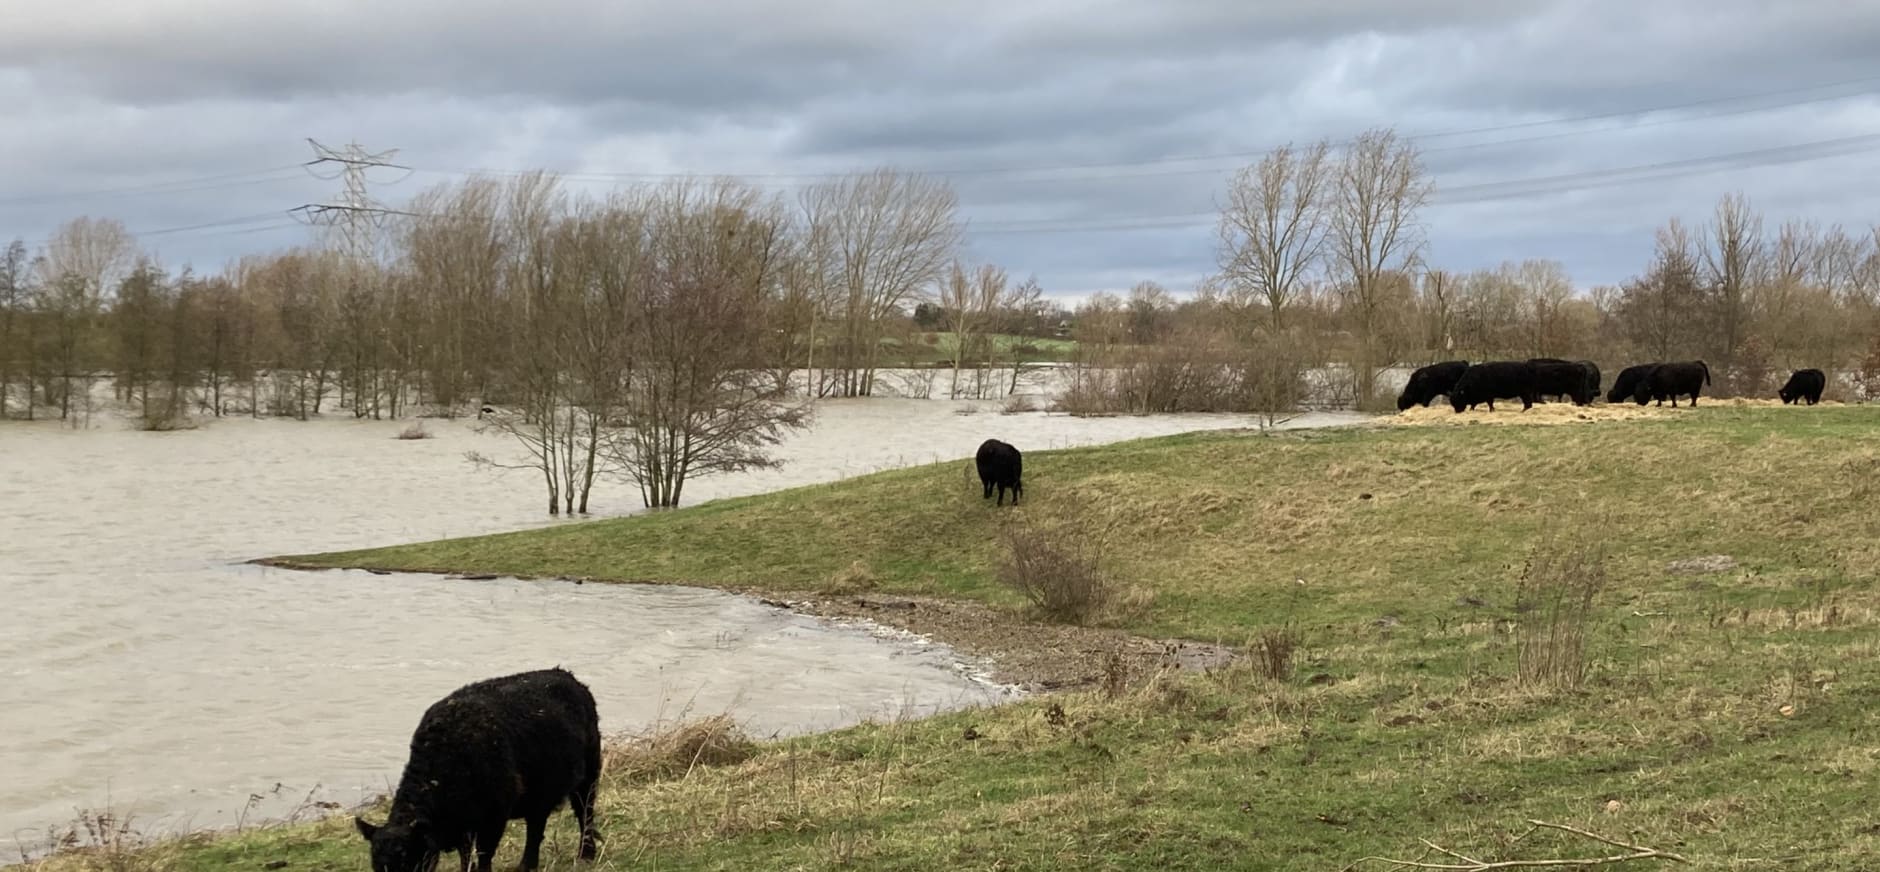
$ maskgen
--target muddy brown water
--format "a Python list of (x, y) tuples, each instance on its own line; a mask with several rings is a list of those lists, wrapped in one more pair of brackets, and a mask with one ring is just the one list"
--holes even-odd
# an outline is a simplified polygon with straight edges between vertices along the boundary
[[(435, 438), (405, 442), (392, 438), (409, 424), (333, 418), (312, 422), (224, 419), (192, 432), (142, 434), (106, 418), (84, 432), (41, 423), (0, 425), (0, 858), (17, 858), (84, 809), (112, 808), (155, 834), (277, 819), (322, 803), (353, 804), (391, 788), (413, 727), (427, 704), (468, 680), (561, 663), (594, 687), (606, 731), (636, 731), (677, 717), (728, 711), (758, 735), (789, 734), (997, 701), (1010, 695), (944, 647), (867, 625), (837, 625), (767, 607), (754, 599), (694, 588), (297, 572), (243, 564), (255, 557), (401, 543), (546, 525), (538, 479), (527, 472), (472, 469), (463, 452), (514, 453), (513, 445), (461, 422), (426, 421)], [(1041, 413), (998, 415), (996, 402), (872, 398), (821, 403), (814, 427), (782, 445), (783, 469), (689, 482), (686, 504), (857, 475), (894, 467), (969, 456), (991, 434), (1031, 451), (1252, 423), (1244, 416), (1190, 415), (1080, 419)], [(609, 484), (596, 495), (597, 516), (639, 510), (630, 485)], [(1347, 424), (1360, 416), (1324, 413), (1296, 418), (1287, 427)]]

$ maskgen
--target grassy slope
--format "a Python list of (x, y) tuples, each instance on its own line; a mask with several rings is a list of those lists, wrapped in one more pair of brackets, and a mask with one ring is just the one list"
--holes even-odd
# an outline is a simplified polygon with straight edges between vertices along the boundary
[[(1879, 848), (1871, 787), (1880, 758), (1875, 576), (1880, 554), (1880, 409), (1704, 409), (1656, 420), (1553, 427), (1412, 428), (1272, 435), (1193, 435), (1028, 456), (1028, 513), (1062, 512), (1079, 502), (1108, 530), (1125, 573), (1158, 594), (1136, 630), (1236, 641), (1289, 617), (1307, 632), (1300, 670), (1278, 683), (1237, 667), (1211, 676), (1161, 680), (1116, 698), (1090, 693), (767, 745), (754, 761), (651, 784), (612, 783), (605, 803), (609, 869), (823, 869), (845, 860), (866, 869), (1336, 869), (1364, 854), (1416, 855), (1424, 837), (1481, 857), (1594, 855), (1601, 846), (1540, 837), (1510, 844), (1528, 816), (1574, 824), (1686, 854), (1702, 869), (1749, 868), (1731, 858), (1787, 857), (1783, 870), (1863, 868)], [(889, 589), (1008, 601), (986, 581), (996, 517), (953, 463), (626, 520), (302, 559), (330, 565), (580, 575), (807, 589), (861, 557)], [(1600, 598), (1589, 638), (1594, 670), (1584, 689), (1548, 692), (1514, 685), (1514, 647), (1504, 629), (1523, 555), (1543, 528), (1612, 547), (1612, 589)], [(361, 869), (362, 845), (338, 822), (181, 847), (164, 858), (180, 870), (250, 869), (280, 859), (291, 869)], [(1701, 577), (1667, 575), (1665, 560), (1715, 553), (1737, 557), (1740, 571)], [(568, 822), (551, 827), (564, 846), (549, 855), (565, 867)]]

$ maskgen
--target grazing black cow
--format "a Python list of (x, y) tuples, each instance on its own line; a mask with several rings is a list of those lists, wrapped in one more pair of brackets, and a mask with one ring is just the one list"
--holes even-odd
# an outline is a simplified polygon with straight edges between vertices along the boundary
[(1577, 405), (1589, 405), (1596, 395), (1588, 388), (1589, 373), (1581, 363), (1549, 358), (1535, 358), (1527, 361), (1535, 373), (1535, 392), (1542, 396), (1563, 396), (1569, 398)]
[(1518, 398), (1522, 401), (1524, 411), (1532, 407), (1538, 398), (1536, 366), (1524, 361), (1496, 361), (1469, 366), (1449, 393), (1451, 407), (1458, 413), (1482, 403), (1486, 403), (1493, 412), (1495, 399)]
[(1609, 403), (1618, 403), (1633, 396), (1637, 385), (1654, 369), (1661, 364), (1656, 362), (1625, 367), (1617, 375), (1611, 389), (1606, 398)]
[(1785, 405), (1805, 400), (1808, 405), (1814, 405), (1818, 403), (1825, 389), (1826, 377), (1822, 369), (1808, 368), (1795, 371), (1778, 393), (1781, 400)]
[(410, 743), (410, 753), (385, 823), (377, 826), (355, 817), (356, 828), (370, 842), (372, 872), (433, 872), (442, 851), (456, 849), (462, 870), (467, 870), (474, 847), (478, 872), (487, 872), (509, 820), (523, 818), (527, 827), (521, 869), (536, 870), (547, 818), (567, 799), (580, 828), (579, 856), (584, 860), (595, 857), (594, 801), (602, 760), (596, 701), (586, 686), (560, 667), (493, 678), (465, 685), (431, 705), (424, 713)]
[(1017, 506), (1022, 492), (1022, 456), (1019, 450), (1010, 444), (996, 439), (987, 439), (978, 448), (975, 459), (977, 471), (984, 490), (983, 498), (992, 498), (995, 485), (998, 490), (997, 505), (1002, 506), (1006, 490), (1011, 489), (1013, 496), (1013, 504)]
[(1421, 367), (1414, 371), (1397, 399), (1397, 408), (1401, 413), (1414, 405), (1420, 405), (1427, 408), (1435, 397), (1447, 394), (1469, 365), (1465, 360), (1439, 362)]
[(1690, 405), (1695, 406), (1702, 387), (1711, 383), (1710, 373), (1704, 361), (1695, 361), (1666, 363), (1658, 365), (1642, 378), (1635, 387), (1633, 396), (1636, 403), (1642, 406), (1655, 399), (1660, 406), (1667, 397), (1676, 408), (1679, 396), (1688, 395), (1692, 398)]
[[(1579, 366), (1586, 372), (1588, 392), (1590, 398), (1597, 398), (1600, 392), (1601, 372), (1597, 364), (1589, 360), (1574, 361)], [(1593, 400), (1589, 399), (1589, 403)]]

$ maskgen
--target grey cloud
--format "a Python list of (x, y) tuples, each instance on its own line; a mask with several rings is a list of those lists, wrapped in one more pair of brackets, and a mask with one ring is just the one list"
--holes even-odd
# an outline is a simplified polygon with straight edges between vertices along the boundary
[[(754, 0), (689, 4), (409, 0), (376, 8), (360, 0), (301, 5), (235, 2), (36, 0), (1, 29), (0, 234), (39, 238), (73, 214), (117, 215), (134, 229), (174, 227), (269, 211), (332, 195), (336, 185), (294, 175), (218, 187), (7, 205), (9, 199), (296, 164), (310, 157), (302, 136), (388, 148), (427, 172), (374, 192), (392, 203), (473, 167), (566, 169), (581, 188), (662, 172), (821, 173), (892, 163), (926, 169), (1068, 166), (1240, 152), (1241, 157), (1020, 173), (968, 173), (952, 177), (973, 224), (971, 256), (993, 259), (1059, 293), (1123, 288), (1148, 277), (1182, 290), (1213, 266), (1210, 213), (1232, 169), (1277, 142), (1343, 137), (1381, 123), (1415, 134), (1667, 105), (1880, 73), (1871, 63), (1880, 17), (1865, 4), (1605, 0), (1204, 2), (828, 3), (784, 8)], [(1652, 227), (1673, 215), (1700, 220), (1723, 191), (1741, 189), (1771, 212), (1864, 223), (1874, 202), (1845, 180), (1880, 168), (1869, 153), (1815, 164), (1763, 167), (1519, 199), (1434, 204), (1427, 214), (1432, 262), (1461, 269), (1531, 256), (1561, 258), (1582, 282), (1614, 281), (1644, 265)], [(1774, 108), (1762, 112), (1634, 126), (1612, 120), (1581, 136), (1556, 136), (1559, 126), (1419, 140), (1438, 185), (1449, 188), (1621, 167), (1880, 131), (1880, 101), (1849, 100)], [(230, 254), (304, 240), (304, 232), (209, 233), (156, 236), (164, 257), (214, 265)], [(1011, 232), (1200, 213), (1178, 228), (1099, 232)], [(790, 179), (755, 178), (789, 197)]]

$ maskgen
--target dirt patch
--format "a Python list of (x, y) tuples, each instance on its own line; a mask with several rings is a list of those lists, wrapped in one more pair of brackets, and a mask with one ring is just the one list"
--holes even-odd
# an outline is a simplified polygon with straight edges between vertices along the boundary
[(1735, 569), (1739, 565), (1735, 559), (1727, 555), (1710, 555), (1670, 561), (1665, 566), (1666, 571), (1676, 574), (1701, 574), (1727, 572)]
[(795, 595), (766, 594), (761, 601), (794, 612), (837, 621), (863, 621), (911, 633), (945, 645), (980, 664), (988, 680), (1036, 691), (1094, 687), (1104, 682), (1113, 660), (1120, 661), (1132, 683), (1163, 669), (1206, 670), (1231, 662), (1238, 656), (1232, 648), (1185, 640), (1159, 640), (1131, 635), (1122, 631), (1030, 622), (1007, 611), (982, 604), (911, 595), (881, 595), (826, 597), (808, 593)]

